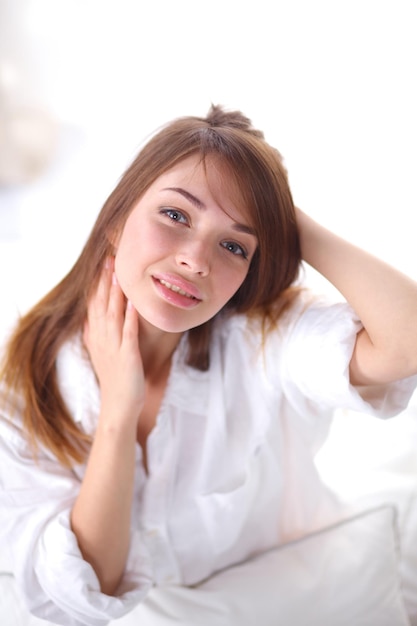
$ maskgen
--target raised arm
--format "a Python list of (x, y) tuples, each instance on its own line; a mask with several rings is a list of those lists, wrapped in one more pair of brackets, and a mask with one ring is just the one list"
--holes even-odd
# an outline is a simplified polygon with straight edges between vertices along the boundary
[(351, 383), (358, 385), (385, 383), (417, 374), (417, 283), (386, 263), (329, 231), (298, 209), (297, 216), (300, 234), (303, 259), (333, 284), (351, 305), (359, 317), (364, 327), (358, 335), (350, 366)]

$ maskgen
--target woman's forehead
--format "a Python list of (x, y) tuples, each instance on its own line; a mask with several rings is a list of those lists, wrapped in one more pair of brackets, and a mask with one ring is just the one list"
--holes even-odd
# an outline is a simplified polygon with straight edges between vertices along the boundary
[(201, 155), (197, 153), (185, 158), (177, 163), (157, 178), (152, 187), (162, 187), (166, 185), (177, 184), (197, 190), (199, 183), (207, 187), (211, 195), (216, 202), (230, 217), (239, 221), (244, 221), (252, 226), (251, 208), (247, 200), (247, 184), (226, 159), (216, 154)]

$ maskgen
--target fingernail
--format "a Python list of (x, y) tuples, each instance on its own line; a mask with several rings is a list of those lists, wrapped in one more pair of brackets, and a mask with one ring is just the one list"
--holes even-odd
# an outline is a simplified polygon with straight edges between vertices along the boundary
[(127, 309), (132, 310), (134, 308), (132, 303), (129, 299), (127, 302)]
[(104, 269), (109, 269), (110, 265), (110, 258), (108, 257), (106, 257), (104, 267), (106, 268)]
[(113, 285), (117, 285), (118, 283), (117, 278), (115, 272), (113, 272), (112, 275), (112, 283)]

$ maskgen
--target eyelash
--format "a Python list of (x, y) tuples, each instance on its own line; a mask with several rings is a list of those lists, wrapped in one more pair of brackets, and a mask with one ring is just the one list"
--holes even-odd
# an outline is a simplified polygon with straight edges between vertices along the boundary
[(164, 208), (166, 209), (161, 209), (161, 213), (168, 216), (169, 219), (174, 222), (180, 223), (184, 223), (184, 222), (180, 222), (179, 219), (173, 217), (173, 215), (176, 215), (181, 217), (184, 218), (185, 222), (188, 222), (188, 220), (186, 216), (180, 211), (176, 209), (168, 208)]
[[(172, 222), (186, 224), (188, 223), (188, 219), (182, 212), (177, 209), (168, 208), (164, 208), (160, 210), (162, 214), (167, 216)], [(231, 241), (221, 242), (221, 246), (235, 256), (242, 256), (245, 260), (248, 258), (248, 254), (246, 250), (239, 244), (235, 242)], [(229, 249), (233, 247), (236, 250), (237, 247), (237, 252)], [(184, 221), (180, 221), (182, 217)]]
[[(245, 259), (247, 259), (248, 255), (246, 251), (241, 245), (231, 241), (232, 242), (222, 242), (221, 245), (232, 254), (236, 256), (241, 256)], [(234, 252), (229, 248), (233, 246), (234, 248), (238, 248), (239, 252)]]

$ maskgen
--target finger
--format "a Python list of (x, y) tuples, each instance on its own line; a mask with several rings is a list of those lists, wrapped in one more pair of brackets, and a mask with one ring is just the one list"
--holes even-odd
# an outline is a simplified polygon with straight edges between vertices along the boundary
[(133, 342), (138, 347), (138, 341), (139, 325), (138, 314), (131, 301), (129, 299), (126, 306), (125, 317), (123, 328), (123, 341)]
[(138, 373), (141, 372), (143, 377), (143, 364), (140, 350), (139, 339), (139, 318), (138, 313), (131, 302), (129, 300), (127, 303), (125, 315), (125, 322), (123, 328), (122, 346), (128, 356), (131, 368)]
[(107, 316), (109, 324), (114, 324), (116, 328), (119, 332), (120, 337), (121, 335), (125, 317), (125, 307), (126, 299), (117, 279), (115, 272), (113, 272), (112, 275), (111, 285), (108, 298), (107, 312)]

